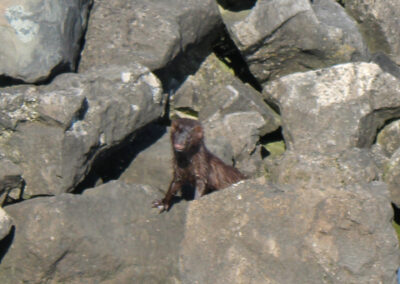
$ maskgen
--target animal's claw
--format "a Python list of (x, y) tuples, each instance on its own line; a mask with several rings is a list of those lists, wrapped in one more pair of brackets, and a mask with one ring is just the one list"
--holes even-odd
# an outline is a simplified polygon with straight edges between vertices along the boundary
[(154, 200), (152, 203), (152, 208), (157, 208), (161, 211), (158, 212), (161, 213), (168, 210), (168, 206), (165, 204), (164, 204), (163, 200)]

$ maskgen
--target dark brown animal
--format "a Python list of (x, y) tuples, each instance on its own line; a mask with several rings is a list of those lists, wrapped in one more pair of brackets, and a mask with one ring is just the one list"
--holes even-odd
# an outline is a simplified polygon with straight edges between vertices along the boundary
[(172, 198), (184, 185), (190, 185), (195, 187), (195, 197), (196, 199), (210, 192), (222, 189), (247, 177), (233, 167), (226, 164), (207, 149), (204, 142), (204, 133), (202, 125), (196, 120), (181, 118), (173, 121), (171, 129), (171, 140), (173, 151), (173, 163), (174, 171), (173, 178), (165, 197), (161, 200), (157, 200), (153, 201), (153, 207), (159, 208), (161, 212), (169, 209), (171, 204)]

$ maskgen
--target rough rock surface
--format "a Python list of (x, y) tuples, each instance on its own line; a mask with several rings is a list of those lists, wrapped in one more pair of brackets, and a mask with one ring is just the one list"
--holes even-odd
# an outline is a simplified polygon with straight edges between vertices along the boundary
[(400, 39), (398, 31), (400, 28), (400, 21), (398, 20), (400, 16), (400, 8), (399, 3), (395, 0), (382, 1), (360, 0), (345, 0), (345, 9), (350, 13), (359, 24), (360, 30), (363, 34), (369, 48), (373, 52), (380, 51), (384, 52), (394, 60), (399, 66), (400, 62)]
[(387, 157), (391, 157), (396, 151), (396, 150), (400, 148), (400, 120), (395, 120), (387, 125), (382, 129), (380, 131), (377, 136), (376, 143), (378, 145), (382, 148), (384, 152)]
[(3, 208), (0, 208), (0, 240), (4, 239), (8, 234), (9, 234), (13, 224), (12, 225), (12, 220), (10, 216), (5, 212)]
[(267, 85), (264, 91), (265, 97), (273, 100), (279, 105), (282, 116), (283, 133), (287, 148), (294, 151), (326, 153), (333, 153), (356, 147), (370, 147), (375, 140), (377, 129), (381, 127), (386, 121), (400, 116), (400, 81), (388, 73), (384, 73), (375, 63), (348, 63), (324, 69), (289, 75), (273, 81)]
[(0, 147), (10, 160), (21, 168), (26, 182), (25, 193), (29, 195), (48, 194), (56, 194), (73, 190), (76, 185), (83, 179), (97, 156), (107, 149), (119, 144), (143, 126), (160, 117), (164, 113), (165, 98), (161, 91), (161, 86), (157, 78), (146, 68), (136, 63), (129, 66), (111, 66), (103, 68), (97, 68), (84, 74), (66, 74), (59, 77), (50, 85), (41, 87), (33, 86), (12, 87), (1, 89), (0, 106), (1, 111), (0, 118)]
[[(167, 190), (173, 175), (172, 160), (173, 154), (170, 139), (170, 129), (168, 128), (165, 134), (163, 127), (152, 126), (152, 128), (138, 136), (139, 141), (134, 142), (133, 148), (138, 147), (145, 144), (149, 137), (158, 137), (160, 133), (164, 133), (162, 136), (147, 148), (139, 152), (121, 175), (119, 179), (127, 183), (148, 184), (163, 190)], [(228, 164), (233, 165), (232, 163), (235, 159), (231, 143), (234, 143), (220, 134), (215, 137), (209, 133), (206, 124), (205, 137), (206, 147), (214, 154)], [(241, 141), (247, 138), (244, 134), (242, 137), (228, 137)], [(125, 151), (120, 155), (126, 155)], [(155, 138), (149, 138), (153, 140)]]
[(132, 283), (178, 283), (178, 248), (183, 235), (183, 228), (185, 206), (183, 202), (175, 205), (169, 214), (160, 214), (149, 206), (152, 200), (159, 194), (155, 189), (148, 186), (129, 185), (119, 182), (111, 182), (104, 185), (85, 191), (83, 195), (62, 194), (56, 197), (39, 198), (6, 207), (7, 212), (14, 218), (15, 234), (11, 247), (2, 260), (0, 268), (0, 282), (6, 284), (27, 282), (32, 283)]
[[(400, 266), (400, 250), (394, 227), (400, 224), (400, 153), (397, 121), (400, 117), (400, 80), (397, 8), (395, 1), (350, 0), (346, 1), (324, 0), (207, 0), (93, 1), (86, 38), (79, 42), (90, 1), (4, 0), (0, 6), (0, 114), (0, 202), (9, 216), (0, 209), (0, 283), (103, 283), (272, 283), (276, 284), (299, 283), (396, 283), (396, 271)], [(164, 196), (172, 175), (168, 119), (176, 115), (198, 117), (205, 128), (206, 145), (215, 154), (250, 176), (248, 180), (190, 202), (190, 195), (174, 196), (172, 209), (160, 215), (151, 205), (153, 200)], [(16, 56), (21, 60), (10, 67), (18, 68), (27, 63), (23, 77), (2, 72)], [(34, 85), (20, 84), (23, 79), (38, 73), (35, 81), (46, 79)], [(24, 47), (12, 44), (23, 36), (34, 38)], [(73, 53), (81, 43), (84, 53)], [(69, 69), (79, 73), (57, 75)], [(24, 55), (38, 59), (29, 63)], [(76, 71), (77, 56), (81, 63)]]
[(247, 84), (243, 83), (237, 78), (212, 53), (202, 64), (197, 72), (193, 75), (188, 77), (182, 85), (171, 97), (170, 116), (184, 116), (197, 115), (204, 124), (207, 140), (211, 142), (206, 145), (214, 144), (231, 145), (233, 152), (233, 158), (238, 168), (250, 177), (260, 171), (261, 163), (260, 147), (258, 143), (261, 136), (274, 131), (280, 126), (280, 118), (275, 111), (264, 102), (260, 93)]
[(400, 149), (398, 149), (392, 156), (384, 165), (383, 170), (383, 179), (388, 185), (391, 195), (391, 201), (398, 207), (400, 207), (400, 169), (399, 171), (400, 165)]
[(182, 85), (171, 97), (170, 112), (171, 116), (178, 115), (185, 115), (185, 112), (189, 114), (193, 113), (197, 114), (200, 120), (204, 121), (213, 116), (218, 116), (222, 117), (230, 113), (254, 111), (259, 113), (264, 121), (263, 125), (260, 129), (260, 135), (264, 135), (277, 129), (280, 125), (280, 117), (264, 102), (260, 93), (248, 85), (243, 83), (230, 72), (226, 65), (219, 61), (216, 56), (212, 54), (204, 61), (197, 72), (193, 75), (188, 77)]
[(261, 156), (261, 148), (258, 144), (263, 128), (267, 123), (259, 112), (252, 111), (246, 112), (238, 112), (222, 115), (220, 111), (216, 113), (205, 122), (206, 135), (216, 141), (220, 141), (219, 143), (231, 145), (233, 153), (233, 158), (236, 163), (235, 166), (247, 176), (252, 176), (259, 174), (262, 165)]
[(0, 46), (0, 74), (27, 82), (35, 82), (43, 80), (62, 71), (75, 70), (81, 47), (81, 42), (87, 23), (87, 17), (92, 0), (72, 0), (68, 1), (56, 0), (52, 1), (42, 0), (5, 0), (0, 5), (0, 36), (2, 44)]
[(400, 173), (399, 169), (400, 159), (400, 147), (399, 140), (400, 134), (399, 130), (400, 122), (399, 120), (395, 120), (384, 126), (379, 132), (377, 136), (376, 141), (372, 148), (372, 152), (377, 165), (379, 166), (381, 173), (381, 179), (385, 181), (388, 185), (391, 195), (391, 200), (398, 208), (400, 205)]
[(241, 12), (243, 14), (232, 13), (222, 13), (225, 22), (232, 38), (243, 55), (253, 75), (263, 84), (269, 79), (299, 71), (303, 71), (320, 68), (349, 61), (366, 60), (368, 56), (367, 48), (357, 28), (355, 21), (348, 16), (343, 8), (333, 0), (318, 0), (314, 1), (302, 0), (275, 0), (271, 1), (259, 0), (249, 14)]
[(380, 169), (376, 164), (373, 156), (370, 151), (366, 149), (353, 148), (340, 152), (331, 154), (309, 153), (299, 153), (292, 151), (286, 151), (283, 156), (267, 164), (271, 180), (279, 184), (290, 184), (299, 186), (310, 187), (337, 185), (343, 186), (358, 183), (372, 182), (379, 179), (380, 175)]
[[(143, 1), (99, 0), (94, 3), (89, 23), (85, 47), (79, 69), (83, 71), (93, 66), (113, 64), (124, 64), (127, 60), (141, 63), (153, 70), (163, 68), (191, 45), (197, 44), (209, 35), (217, 32), (222, 26), (217, 6), (214, 0), (197, 1), (193, 0)], [(106, 37), (107, 42), (103, 41)]]
[(388, 192), (385, 185), (377, 182), (368, 184), (348, 186), (339, 189), (329, 186), (321, 188), (279, 187), (254, 181), (247, 181), (228, 189), (211, 194), (190, 204), (188, 212), (186, 229), (180, 255), (182, 283), (350, 283), (395, 283), (399, 259), (398, 244), (394, 230), (391, 225), (392, 209), (388, 200)]
[(24, 183), (22, 176), (22, 172), (21, 168), (9, 160), (4, 158), (0, 158), (0, 205), (2, 205), (7, 196), (11, 196), (18, 200), (21, 196), (22, 190)]
[[(167, 132), (164, 128), (153, 126), (152, 127), (140, 135), (137, 136), (137, 140), (132, 145), (133, 148), (144, 146), (149, 146), (137, 153), (134, 158), (118, 179), (126, 183), (144, 184), (153, 186), (166, 191), (172, 178), (173, 169), (172, 166), (172, 147), (171, 147), (169, 131)], [(150, 144), (146, 141), (149, 139), (157, 141)], [(125, 155), (124, 150), (120, 155)]]

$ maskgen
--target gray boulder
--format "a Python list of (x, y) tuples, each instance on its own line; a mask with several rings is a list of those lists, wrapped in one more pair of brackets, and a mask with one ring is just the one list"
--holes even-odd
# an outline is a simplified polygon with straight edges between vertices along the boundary
[(216, 113), (205, 122), (205, 129), (207, 137), (211, 138), (216, 144), (231, 145), (233, 153), (233, 159), (235, 162), (235, 166), (242, 172), (248, 176), (253, 176), (259, 174), (263, 170), (262, 166), (261, 147), (258, 143), (262, 129), (267, 123), (259, 112), (252, 111), (246, 112), (237, 112), (223, 115), (219, 112)]
[(146, 68), (136, 63), (129, 66), (112, 66), (96, 69), (83, 74), (67, 74), (59, 76), (52, 84), (40, 87), (34, 86), (8, 87), (0, 90), (1, 94), (0, 107), (2, 111), (0, 117), (0, 126), (1, 136), (0, 145), (6, 157), (21, 168), (26, 182), (25, 194), (30, 195), (56, 194), (72, 191), (77, 184), (82, 181), (99, 155), (105, 155), (106, 151), (121, 144), (127, 139), (133, 137), (136, 131), (162, 115), (164, 111), (165, 99), (158, 79)]
[(400, 145), (399, 141), (400, 135), (400, 120), (395, 120), (384, 126), (379, 132), (376, 139), (376, 143), (373, 145), (372, 150), (376, 163), (379, 167), (381, 174), (380, 178), (387, 183), (391, 194), (391, 201), (398, 207), (400, 207), (400, 173), (399, 169), (400, 161)]
[(388, 187), (390, 191), (391, 196), (391, 200), (396, 206), (400, 208), (400, 149), (397, 149), (391, 157), (383, 166), (383, 179), (388, 185)]
[(387, 54), (394, 61), (399, 65), (400, 63), (400, 37), (398, 31), (400, 28), (400, 23), (398, 20), (400, 16), (400, 8), (399, 4), (396, 0), (380, 1), (352, 0), (345, 0), (345, 8), (354, 18), (358, 22), (360, 29), (368, 44), (369, 49), (373, 52), (379, 51)]
[(400, 81), (388, 73), (384, 73), (375, 63), (349, 63), (324, 69), (289, 75), (273, 81), (266, 86), (264, 90), (265, 97), (273, 100), (279, 105), (282, 117), (283, 135), (288, 149), (301, 152), (334, 153), (357, 147), (362, 148), (371, 146), (375, 139), (377, 130), (388, 120), (400, 117)]
[(298, 186), (318, 187), (333, 186), (342, 186), (360, 183), (367, 183), (380, 179), (381, 170), (375, 162), (374, 157), (368, 149), (351, 148), (341, 152), (329, 154), (311, 153), (300, 153), (292, 151), (286, 151), (283, 156), (268, 163), (267, 166), (271, 181), (280, 184), (290, 184)]
[(224, 21), (233, 40), (243, 55), (253, 75), (263, 84), (270, 79), (296, 72), (325, 67), (340, 63), (368, 59), (368, 54), (366, 46), (357, 28), (356, 22), (350, 18), (342, 7), (333, 0), (317, 0), (313, 1), (303, 0), (276, 0), (270, 1), (262, 0), (257, 2), (250, 13), (241, 12), (237, 13), (228, 12), (222, 13)]
[(191, 46), (196, 46), (201, 42), (206, 45), (206, 39), (211, 33), (215, 37), (222, 25), (217, 6), (215, 1), (211, 0), (202, 1), (190, 0), (150, 1), (139, 1), (101, 0), (94, 3), (89, 22), (85, 46), (79, 68), (80, 72), (86, 70), (93, 66), (113, 64), (124, 64), (127, 60), (141, 63), (152, 70), (156, 70), (165, 67), (170, 62), (185, 51)]
[(380, 146), (384, 152), (384, 153), (387, 157), (391, 157), (400, 147), (400, 120), (395, 120), (387, 125), (379, 131), (378, 136), (377, 134), (376, 144)]
[(215, 115), (223, 116), (232, 113), (253, 111), (257, 112), (262, 116), (265, 123), (260, 129), (260, 135), (264, 135), (277, 129), (280, 125), (280, 118), (277, 113), (268, 106), (263, 100), (262, 95), (249, 85), (243, 83), (230, 72), (233, 72), (212, 53), (201, 65), (197, 72), (193, 75), (188, 77), (176, 92), (171, 96), (170, 111), (170, 116), (182, 116), (194, 114), (198, 116), (200, 120), (204, 121)]
[(165, 133), (157, 140), (150, 145), (148, 145), (148, 138), (156, 135), (151, 129), (136, 138), (141, 141), (135, 141), (134, 147), (137, 145), (147, 145), (148, 146), (137, 154), (118, 179), (126, 183), (131, 183), (151, 185), (162, 190), (166, 191), (172, 178), (173, 169), (172, 164), (172, 150), (169, 133)]
[(7, 1), (0, 4), (1, 17), (0, 26), (0, 37), (2, 41), (0, 48), (0, 75), (22, 80), (26, 82), (36, 82), (44, 80), (51, 76), (63, 71), (75, 70), (79, 53), (81, 48), (80, 44), (86, 28), (89, 8), (93, 0), (75, 0), (67, 1), (57, 0), (49, 2), (42, 0), (37, 1), (29, 0), (19, 0), (17, 1)]
[(12, 245), (2, 260), (0, 268), (0, 282), (5, 284), (18, 283), (112, 283), (175, 283), (179, 280), (178, 259), (179, 244), (183, 236), (185, 213), (185, 203), (176, 204), (168, 214), (158, 214), (158, 210), (151, 208), (151, 201), (161, 193), (149, 186), (129, 185), (119, 182), (111, 182), (86, 191), (82, 195), (62, 194), (56, 197), (38, 198), (17, 204), (8, 206), (6, 210), (12, 217), (16, 227)]
[(10, 232), (12, 228), (13, 223), (11, 218), (6, 212), (3, 208), (0, 208), (0, 240), (2, 240), (9, 235)]
[(246, 181), (225, 190), (211, 194), (190, 203), (180, 255), (182, 283), (339, 283), (396, 283), (396, 273), (400, 258), (396, 234), (391, 224), (393, 215), (385, 185), (378, 182), (348, 186), (338, 189), (329, 186), (320, 188), (284, 187), (264, 184), (260, 181)]

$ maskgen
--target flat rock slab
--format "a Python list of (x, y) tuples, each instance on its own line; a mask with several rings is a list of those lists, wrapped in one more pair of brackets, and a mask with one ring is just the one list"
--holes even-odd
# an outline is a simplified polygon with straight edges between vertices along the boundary
[(163, 115), (166, 100), (159, 81), (147, 68), (139, 64), (133, 63), (126, 66), (112, 65), (92, 70), (82, 74), (62, 74), (48, 86), (33, 86), (27, 85), (4, 88), (0, 90), (0, 150), (7, 158), (21, 168), (26, 184), (25, 193), (29, 195), (56, 194), (72, 191), (85, 177), (97, 157), (114, 147), (123, 144), (124, 140), (134, 136), (135, 132)]
[(282, 127), (287, 149), (296, 151), (324, 153), (332, 153), (339, 152), (356, 147), (362, 148), (371, 146), (375, 139), (377, 131), (388, 120), (400, 117), (400, 80), (390, 74), (383, 71), (375, 63), (348, 63), (328, 68), (285, 76), (271, 82), (267, 84), (263, 91), (266, 99), (273, 100), (280, 108), (282, 119)]
[(158, 210), (151, 208), (151, 201), (159, 196), (157, 190), (149, 186), (129, 185), (119, 182), (111, 182), (86, 191), (82, 195), (62, 194), (55, 197), (39, 198), (6, 207), (7, 212), (13, 217), (15, 225), (14, 239), (0, 266), (0, 282), (6, 284), (26, 282), (31, 283), (60, 282), (71, 283), (174, 283), (178, 277), (178, 248), (183, 235), (185, 212), (185, 203), (176, 204), (168, 214), (158, 214)]
[(242, 11), (234, 13), (226, 11), (221, 12), (223, 19), (233, 40), (243, 55), (244, 59), (247, 63), (251, 72), (262, 85), (271, 79), (293, 73), (331, 66), (335, 64), (368, 59), (368, 53), (366, 45), (357, 27), (356, 23), (339, 4), (331, 0), (324, 1), (292, 0), (275, 0), (269, 1), (261, 0), (256, 2), (255, 6), (250, 11)]
[(180, 253), (182, 283), (365, 283), (395, 283), (400, 257), (397, 237), (391, 224), (393, 212), (388, 197), (388, 192), (384, 183), (357, 184), (341, 188), (334, 188), (329, 186), (322, 188), (280, 187), (250, 180), (204, 197), (197, 201), (191, 202), (188, 212), (185, 234)]
[(199, 1), (193, 0), (145, 1), (138, 0), (130, 1), (112, 0), (99, 0), (94, 3), (89, 22), (85, 45), (79, 70), (83, 71), (95, 66), (113, 64), (124, 64), (127, 60), (141, 63), (153, 70), (163, 68), (179, 54), (186, 50), (189, 45), (197, 45), (203, 39), (222, 27), (222, 22), (219, 15), (216, 2), (212, 0)]
[(45, 80), (50, 76), (62, 71), (75, 71), (78, 56), (81, 49), (80, 42), (86, 29), (88, 13), (92, 0), (72, 0), (68, 1), (56, 0), (52, 1), (38, 0), (4, 0), (0, 5), (0, 38), (2, 39), (0, 47), (0, 74), (9, 77), (31, 83)]

